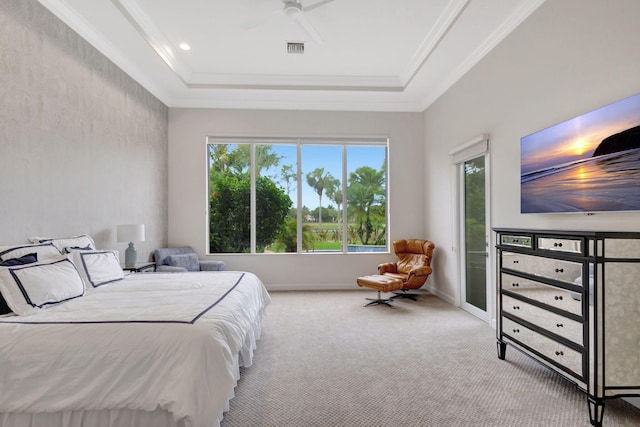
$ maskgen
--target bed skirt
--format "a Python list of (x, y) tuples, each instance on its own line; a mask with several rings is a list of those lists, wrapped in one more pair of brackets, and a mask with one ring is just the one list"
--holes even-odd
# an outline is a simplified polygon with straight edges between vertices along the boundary
[[(157, 409), (153, 412), (124, 408), (107, 410), (79, 410), (59, 412), (43, 413), (0, 413), (0, 427), (84, 427), (88, 426), (95, 427), (190, 427), (190, 423), (186, 419), (175, 420), (172, 413), (165, 410)], [(257, 342), (261, 335), (261, 322), (264, 312), (262, 312), (248, 332), (241, 350), (235, 358), (234, 369), (235, 376), (234, 389), (240, 377), (240, 368), (250, 367), (252, 363), (254, 351), (257, 347)], [(210, 427), (219, 427), (221, 421), (225, 412), (229, 410), (229, 402), (234, 396), (233, 388), (230, 393), (223, 413), (219, 414), (218, 418)]]

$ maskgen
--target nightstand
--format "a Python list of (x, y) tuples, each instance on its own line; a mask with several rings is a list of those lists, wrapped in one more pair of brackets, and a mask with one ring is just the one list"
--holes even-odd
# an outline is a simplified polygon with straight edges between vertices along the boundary
[(122, 267), (123, 271), (138, 272), (151, 272), (155, 271), (156, 263), (154, 262), (138, 262), (132, 267), (127, 267), (123, 265)]

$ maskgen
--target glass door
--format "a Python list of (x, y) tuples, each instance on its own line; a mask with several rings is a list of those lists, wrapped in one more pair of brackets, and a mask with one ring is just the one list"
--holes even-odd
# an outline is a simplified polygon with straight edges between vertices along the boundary
[(455, 232), (457, 244), (455, 250), (458, 255), (459, 287), (458, 301), (461, 308), (489, 323), (493, 321), (494, 305), (491, 261), (492, 257), (489, 251), (490, 231), (490, 164), (488, 135), (480, 135), (449, 152), (455, 173), (452, 190), (454, 197), (454, 211), (457, 219)]
[(463, 308), (482, 318), (487, 320), (487, 273), (488, 245), (486, 217), (486, 195), (485, 156), (483, 155), (467, 161), (461, 164), (463, 176), (461, 193), (463, 198), (461, 213), (463, 217), (461, 235), (463, 239), (461, 246), (463, 250), (463, 279), (462, 294)]

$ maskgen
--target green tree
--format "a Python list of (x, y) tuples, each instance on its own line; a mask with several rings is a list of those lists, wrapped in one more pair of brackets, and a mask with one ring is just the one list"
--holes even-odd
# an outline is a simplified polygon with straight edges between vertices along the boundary
[[(297, 252), (297, 221), (293, 218), (287, 218), (276, 238), (276, 246), (279, 248), (283, 248), (285, 252)], [(310, 224), (302, 224), (302, 249), (305, 251), (313, 250), (314, 246), (313, 244), (315, 239)]]
[(236, 253), (249, 252), (251, 247), (250, 232), (250, 180), (244, 177), (230, 174), (224, 175), (222, 174), (213, 180), (214, 187), (210, 194), (209, 212), (210, 252), (215, 253)]
[(242, 172), (242, 166), (237, 164), (235, 160), (234, 150), (230, 150), (230, 144), (213, 144), (209, 146), (210, 166), (210, 174), (213, 176), (217, 176), (221, 174), (226, 174), (232, 172), (237, 173)]
[(325, 174), (324, 168), (317, 168), (311, 172), (306, 174), (306, 178), (307, 184), (315, 190), (319, 197), (319, 223), (322, 224), (322, 198), (326, 185), (334, 179), (329, 172)]
[[(251, 198), (251, 180), (249, 172), (250, 145), (212, 144), (210, 148), (210, 194), (209, 207), (210, 251), (217, 253), (234, 253), (251, 252), (251, 218), (250, 214)], [(288, 195), (267, 177), (256, 176), (256, 249), (260, 251), (273, 242), (283, 223), (293, 203)], [(256, 146), (256, 154), (262, 167), (277, 166), (280, 157), (271, 152), (271, 145)]]
[[(251, 145), (247, 144), (240, 144), (236, 145), (228, 144), (212, 144), (210, 147), (210, 170), (221, 173), (249, 174), (251, 149)], [(255, 145), (256, 161), (256, 175), (261, 176), (262, 170), (274, 166), (278, 166), (282, 157), (272, 152), (273, 145)]]
[(281, 179), (285, 184), (287, 194), (290, 195), (292, 189), (292, 185), (297, 181), (297, 173), (293, 169), (293, 165), (283, 165), (281, 169)]
[(374, 231), (372, 220), (372, 208), (377, 205), (381, 205), (384, 203), (385, 187), (385, 178), (384, 171), (380, 170), (376, 170), (367, 166), (363, 166), (350, 173), (347, 194), (349, 206), (352, 210), (355, 216), (358, 227), (358, 234), (363, 244), (368, 245)]
[[(332, 201), (336, 203), (338, 213), (342, 204), (342, 194), (341, 183), (339, 179), (332, 177), (334, 176), (329, 175), (330, 178), (327, 179), (325, 184), (326, 188), (325, 192), (328, 198)], [(338, 222), (340, 222), (340, 217), (336, 214)]]
[[(210, 251), (216, 253), (237, 253), (250, 252), (251, 247), (250, 188), (250, 179), (230, 175), (221, 178), (216, 183), (216, 189), (210, 197)], [(284, 222), (292, 205), (291, 199), (267, 177), (257, 177), (256, 182), (256, 251), (261, 251), (274, 241)]]
[(481, 157), (465, 162), (465, 172), (466, 192), (465, 197), (466, 201), (465, 205), (466, 231), (466, 242), (470, 242), (473, 247), (467, 248), (472, 251), (485, 251), (484, 245), (486, 240), (485, 235), (485, 191), (484, 187), (485, 183), (485, 157)]

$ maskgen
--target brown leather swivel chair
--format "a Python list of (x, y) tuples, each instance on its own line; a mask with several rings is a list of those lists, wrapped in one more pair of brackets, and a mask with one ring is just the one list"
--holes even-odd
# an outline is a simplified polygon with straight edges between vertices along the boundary
[(404, 240), (398, 240), (393, 242), (394, 252), (398, 258), (397, 262), (382, 263), (378, 267), (378, 274), (401, 279), (403, 283), (402, 289), (398, 292), (394, 292), (395, 296), (391, 298), (407, 298), (417, 301), (415, 294), (408, 293), (408, 290), (417, 289), (423, 286), (429, 276), (432, 272), (431, 263), (435, 246), (433, 242), (427, 240), (417, 239), (408, 239)]

